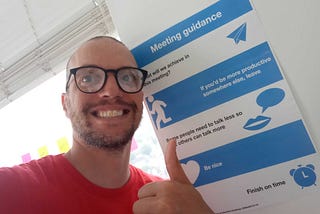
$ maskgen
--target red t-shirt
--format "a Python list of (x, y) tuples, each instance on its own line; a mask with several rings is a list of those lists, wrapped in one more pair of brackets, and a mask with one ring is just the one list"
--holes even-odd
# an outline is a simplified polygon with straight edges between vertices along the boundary
[(154, 181), (159, 181), (161, 178), (147, 174), (134, 166), (130, 166), (131, 177), (124, 186), (118, 189), (108, 189), (100, 187), (90, 182), (75, 169), (63, 155), (49, 156), (44, 158), (24, 164), (10, 168), (0, 168), (0, 213), (7, 214), (18, 214), (59, 213), (84, 213), (97, 214), (103, 213), (114, 214), (131, 213), (133, 204), (137, 199), (137, 191), (145, 184)]

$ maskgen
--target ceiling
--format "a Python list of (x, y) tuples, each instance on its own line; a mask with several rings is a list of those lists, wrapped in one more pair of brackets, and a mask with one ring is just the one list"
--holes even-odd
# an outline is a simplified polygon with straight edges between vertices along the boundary
[(77, 46), (84, 41), (94, 36), (101, 35), (109, 35), (117, 37), (117, 34), (109, 14), (109, 11), (104, 0), (12, 0), (3, 2), (2, 0), (0, 10), (0, 25), (1, 29), (0, 38), (0, 109), (49, 78), (64, 70), (65, 63)]

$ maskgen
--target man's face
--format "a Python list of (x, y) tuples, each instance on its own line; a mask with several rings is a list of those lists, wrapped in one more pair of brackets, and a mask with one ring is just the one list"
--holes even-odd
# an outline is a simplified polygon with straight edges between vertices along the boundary
[[(142, 114), (142, 106), (143, 94), (141, 91), (134, 94), (130, 94), (126, 93), (119, 88), (112, 73), (108, 73), (107, 82), (101, 91), (93, 94), (86, 94), (82, 92), (77, 88), (73, 77), (71, 77), (68, 92), (62, 96), (62, 100), (65, 112), (72, 122), (74, 140), (80, 143), (94, 146), (100, 148), (111, 150), (122, 150), (128, 143), (132, 137), (140, 122)], [(116, 69), (125, 66), (136, 66), (135, 61), (127, 48), (121, 44), (109, 39), (97, 39), (88, 42), (81, 47), (72, 58), (69, 64), (69, 68), (72, 68), (89, 65), (93, 65), (108, 69)]]

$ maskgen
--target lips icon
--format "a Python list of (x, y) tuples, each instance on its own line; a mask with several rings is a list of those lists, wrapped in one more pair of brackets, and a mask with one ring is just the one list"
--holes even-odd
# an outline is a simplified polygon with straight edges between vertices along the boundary
[(249, 119), (246, 124), (245, 124), (243, 128), (249, 130), (257, 130), (262, 128), (266, 126), (271, 120), (271, 118), (269, 117), (261, 116), (257, 116), (257, 117), (253, 119)]

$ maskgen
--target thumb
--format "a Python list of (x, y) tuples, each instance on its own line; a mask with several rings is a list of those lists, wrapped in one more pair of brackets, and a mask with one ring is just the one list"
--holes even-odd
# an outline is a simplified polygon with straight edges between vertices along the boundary
[(175, 181), (186, 184), (191, 184), (191, 183), (183, 170), (183, 169), (178, 159), (176, 151), (176, 141), (172, 139), (167, 143), (167, 146), (165, 154), (165, 161), (167, 170), (171, 181)]

